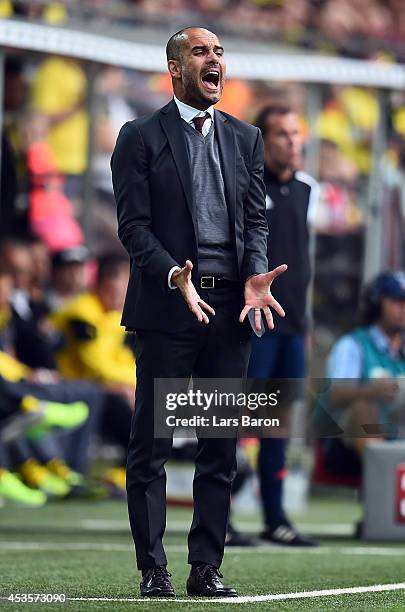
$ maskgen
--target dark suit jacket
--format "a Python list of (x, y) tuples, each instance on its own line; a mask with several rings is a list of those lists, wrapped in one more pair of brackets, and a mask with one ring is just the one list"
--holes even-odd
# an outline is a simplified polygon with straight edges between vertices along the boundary
[[(193, 283), (198, 287), (198, 253), (196, 219), (190, 166), (182, 121), (174, 99), (157, 112), (125, 124), (120, 131), (111, 162), (114, 191), (118, 210), (118, 234), (131, 259), (131, 274), (121, 323), (129, 328), (162, 331), (180, 331), (194, 318), (179, 291), (168, 288), (168, 272), (174, 266), (184, 267), (187, 258), (194, 264), (192, 275)], [(259, 129), (215, 109), (215, 132), (219, 147), (226, 199), (235, 245), (241, 282), (254, 273), (268, 272), (267, 251), (268, 228), (265, 213), (265, 191), (263, 181), (263, 143)]]

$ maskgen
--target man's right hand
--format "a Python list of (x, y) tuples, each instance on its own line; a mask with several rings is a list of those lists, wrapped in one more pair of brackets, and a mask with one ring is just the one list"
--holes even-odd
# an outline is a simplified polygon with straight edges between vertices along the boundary
[(193, 268), (193, 263), (189, 260), (187, 260), (184, 267), (174, 271), (171, 278), (171, 282), (179, 288), (189, 308), (197, 318), (199, 322), (209, 323), (209, 319), (206, 312), (215, 316), (215, 311), (211, 306), (201, 299), (194, 286), (191, 279), (191, 272)]

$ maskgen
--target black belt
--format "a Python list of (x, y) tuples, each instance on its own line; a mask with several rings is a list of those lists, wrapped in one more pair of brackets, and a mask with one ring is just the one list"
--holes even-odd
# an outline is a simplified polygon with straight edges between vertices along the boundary
[(217, 275), (201, 275), (199, 281), (199, 287), (202, 289), (230, 288), (234, 288), (240, 286), (240, 281), (234, 281), (222, 277)]

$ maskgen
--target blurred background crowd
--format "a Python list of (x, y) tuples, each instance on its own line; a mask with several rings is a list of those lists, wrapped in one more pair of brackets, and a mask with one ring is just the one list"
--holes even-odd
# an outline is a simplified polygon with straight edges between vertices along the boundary
[(194, 22), (212, 28), (220, 34), (258, 38), (266, 42), (287, 43), (359, 57), (367, 57), (382, 50), (392, 58), (400, 60), (404, 55), (405, 18), (401, 1), (337, 0), (253, 0), (93, 0), (62, 2), (54, 2), (18, 0), (0, 0), (0, 11), (3, 17), (22, 15), (30, 19), (40, 19), (53, 24), (74, 23), (110, 27), (114, 25), (138, 28), (146, 25), (176, 31)]
[[(171, 83), (167, 74), (87, 63), (78, 59), (8, 48), (4, 50), (4, 93), (2, 106), (0, 266), (0, 390), (5, 424), (0, 435), (0, 473), (8, 473), (10, 490), (23, 503), (41, 505), (50, 497), (123, 495), (125, 491), (125, 454), (136, 381), (130, 339), (118, 325), (128, 276), (128, 261), (116, 233), (116, 215), (109, 162), (119, 129), (124, 122), (159, 108), (171, 98)], [(387, 92), (383, 119), (377, 89), (350, 85), (318, 85), (319, 107), (310, 122), (310, 90), (302, 83), (230, 79), (218, 108), (252, 123), (265, 105), (287, 105), (298, 115), (305, 148), (300, 167), (308, 169), (319, 182), (319, 197), (313, 222), (314, 233), (309, 372), (314, 376), (325, 376), (325, 358), (336, 339), (357, 323), (359, 298), (364, 274), (365, 235), (373, 212), (369, 207), (377, 129), (382, 120), (388, 138), (379, 161), (382, 181), (380, 269), (404, 269), (405, 155), (405, 91)], [(219, 34), (264, 43), (293, 52), (304, 48), (341, 56), (372, 59), (389, 64), (402, 61), (405, 54), (405, 12), (401, 1), (341, 0), (168, 0), (53, 2), (0, 0), (0, 17), (60, 26), (130, 32), (133, 39), (145, 27), (168, 35), (190, 22), (210, 27)], [(312, 150), (317, 149), (317, 167), (307, 168)]]

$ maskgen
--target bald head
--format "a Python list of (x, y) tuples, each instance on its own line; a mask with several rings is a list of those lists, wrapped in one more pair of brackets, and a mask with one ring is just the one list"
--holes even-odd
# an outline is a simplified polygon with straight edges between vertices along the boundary
[(204, 33), (216, 37), (212, 32), (204, 28), (201, 28), (197, 26), (189, 26), (173, 34), (167, 43), (166, 48), (166, 55), (167, 61), (174, 60), (181, 61), (183, 47), (188, 40), (189, 40), (189, 36), (194, 34), (199, 33), (204, 35)]
[(185, 28), (173, 34), (167, 43), (166, 48), (166, 55), (167, 61), (174, 60), (181, 61), (181, 57), (182, 47), (184, 43), (188, 37), (187, 31), (192, 28)]

